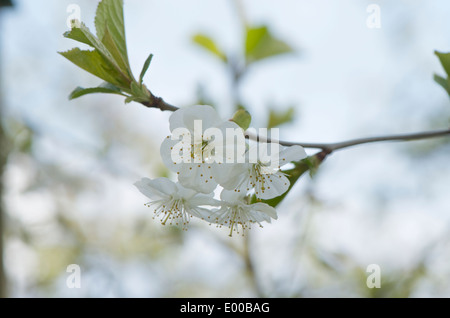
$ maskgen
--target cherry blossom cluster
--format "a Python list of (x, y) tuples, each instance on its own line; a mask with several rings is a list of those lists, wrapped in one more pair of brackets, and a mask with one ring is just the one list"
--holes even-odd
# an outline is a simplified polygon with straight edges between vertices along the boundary
[(268, 204), (262, 202), (282, 195), (289, 189), (290, 183), (288, 177), (280, 170), (285, 164), (305, 158), (306, 154), (301, 146), (283, 147), (277, 143), (251, 142), (246, 140), (244, 130), (233, 121), (222, 119), (212, 106), (198, 105), (179, 109), (172, 114), (169, 120), (171, 133), (162, 143), (160, 151), (163, 162), (177, 177), (177, 183), (165, 178), (150, 179), (144, 178), (134, 184), (140, 191), (151, 200), (146, 205), (154, 210), (155, 216), (161, 219), (162, 224), (174, 224), (186, 230), (191, 218), (198, 218), (230, 229), (230, 237), (234, 232), (245, 231), (253, 224), (270, 223), (272, 219), (277, 219), (276, 210)]

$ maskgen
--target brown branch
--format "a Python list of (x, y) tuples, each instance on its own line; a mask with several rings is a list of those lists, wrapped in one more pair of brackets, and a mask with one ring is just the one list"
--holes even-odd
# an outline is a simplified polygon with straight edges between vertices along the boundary
[(446, 137), (450, 136), (450, 129), (430, 131), (407, 134), (390, 135), (373, 137), (362, 138), (339, 142), (333, 143), (313, 143), (291, 142), (275, 140), (268, 138), (262, 138), (255, 135), (247, 134), (248, 139), (257, 141), (270, 142), (275, 142), (280, 144), (284, 146), (290, 146), (297, 145), (301, 146), (305, 148), (312, 148), (321, 149), (330, 153), (334, 151), (363, 144), (386, 141), (405, 141), (420, 140), (441, 137)]
[(143, 105), (149, 108), (156, 108), (161, 110), (162, 111), (175, 111), (179, 109), (178, 107), (171, 105), (165, 102), (161, 97), (158, 97), (154, 96), (149, 90), (150, 96), (150, 101), (140, 103)]
[[(319, 143), (297, 142), (292, 142), (277, 140), (273, 140), (269, 138), (262, 138), (261, 136), (253, 135), (246, 131), (246, 137), (251, 140), (257, 141), (278, 143), (284, 146), (289, 146), (298, 145), (307, 148), (311, 148), (320, 149), (328, 153), (328, 154), (334, 151), (351, 147), (358, 145), (377, 142), (392, 141), (405, 141), (420, 140), (441, 137), (446, 137), (450, 136), (450, 129), (430, 131), (406, 134), (389, 135), (354, 139), (335, 143)], [(162, 111), (175, 111), (179, 109), (179, 107), (174, 106), (165, 102), (162, 98), (157, 97), (150, 93), (151, 97), (151, 101), (147, 102), (142, 102), (143, 105), (150, 108), (156, 108)]]

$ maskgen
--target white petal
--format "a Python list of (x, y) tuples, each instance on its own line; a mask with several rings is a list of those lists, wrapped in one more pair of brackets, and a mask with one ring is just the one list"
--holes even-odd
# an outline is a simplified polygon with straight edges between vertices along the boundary
[(252, 212), (258, 212), (258, 215), (266, 221), (270, 223), (271, 218), (276, 220), (278, 217), (277, 218), (277, 213), (275, 209), (267, 204), (258, 202), (249, 206)]
[(183, 121), (184, 127), (188, 128), (190, 131), (194, 132), (194, 120), (202, 120), (202, 130), (219, 125), (223, 121), (217, 112), (213, 107), (205, 105), (196, 105), (194, 106), (189, 106), (184, 108), (183, 117)]
[(274, 198), (279, 196), (285, 193), (289, 189), (290, 183), (286, 176), (279, 172), (273, 174), (261, 175), (259, 182), (257, 182), (255, 189), (255, 193), (258, 198), (266, 200)]
[(177, 140), (173, 140), (170, 138), (165, 138), (161, 145), (160, 150), (160, 154), (163, 162), (168, 169), (175, 172), (181, 171), (180, 170), (183, 163), (179, 164), (175, 163), (172, 157), (172, 149), (176, 146), (179, 141)]
[(152, 180), (148, 178), (143, 178), (134, 184), (139, 190), (139, 191), (152, 200), (166, 199), (173, 195), (177, 192), (177, 186), (173, 182), (166, 178), (158, 178)]
[(223, 148), (221, 150), (223, 157), (221, 158), (223, 162), (230, 163), (241, 163), (245, 162), (245, 155), (247, 147), (248, 146), (245, 137), (243, 130), (235, 123), (230, 121), (226, 121), (218, 127), (222, 133), (224, 139), (221, 144)]
[(211, 195), (202, 194), (198, 194), (189, 200), (189, 206), (193, 207), (204, 206), (218, 206), (220, 205), (220, 201), (216, 200), (212, 197), (213, 193), (211, 193)]
[(183, 186), (179, 183), (176, 183), (178, 197), (188, 200), (192, 199), (198, 192), (195, 191), (195, 190), (187, 188)]
[(209, 193), (213, 192), (217, 185), (216, 181), (212, 178), (212, 165), (201, 163), (203, 164), (184, 164), (178, 176), (179, 182), (185, 187), (204, 193)]
[(273, 166), (277, 168), (279, 160), (281, 147), (278, 143), (259, 143), (258, 148), (258, 160), (263, 163), (269, 165)]
[(231, 205), (244, 203), (243, 202), (243, 201), (246, 195), (245, 193), (241, 193), (224, 189), (221, 193), (220, 196), (221, 200), (225, 201), (225, 203), (231, 204)]
[(213, 174), (215, 179), (219, 185), (228, 190), (236, 190), (244, 188), (240, 186), (245, 182), (245, 186), (247, 186), (247, 182), (244, 181), (249, 178), (249, 164), (229, 164), (225, 163), (223, 164), (216, 164), (213, 168)]
[(173, 113), (172, 114), (169, 119), (170, 127), (170, 131), (172, 131), (176, 129), (176, 128), (185, 127), (184, 122), (184, 114), (187, 108), (188, 107), (184, 107), (179, 109)]
[(254, 164), (258, 163), (259, 157), (258, 150), (259, 152), (258, 143), (250, 143), (249, 148), (246, 154), (248, 162), (249, 163)]
[(205, 208), (197, 207), (186, 207), (186, 212), (191, 215), (195, 217), (199, 218), (203, 220), (207, 220), (210, 221), (213, 211)]
[(186, 188), (193, 189), (192, 184), (194, 184), (197, 177), (197, 170), (199, 169), (197, 164), (183, 164), (178, 174), (178, 180), (180, 184)]
[(297, 145), (289, 147), (288, 147), (279, 153), (279, 165), (282, 166), (290, 162), (294, 161), (298, 161), (303, 159), (307, 157), (307, 155), (303, 147)]
[(215, 209), (211, 210), (209, 214), (204, 219), (212, 223), (222, 224), (222, 226), (229, 216), (229, 212), (230, 214), (231, 210), (230, 208), (226, 206), (223, 206), (219, 209)]

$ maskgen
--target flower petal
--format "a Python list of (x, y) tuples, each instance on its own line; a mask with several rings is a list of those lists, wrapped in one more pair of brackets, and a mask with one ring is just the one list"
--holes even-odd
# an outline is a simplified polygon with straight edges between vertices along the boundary
[(249, 169), (250, 169), (248, 164), (234, 164), (225, 163), (221, 164), (218, 164), (213, 167), (213, 172), (214, 178), (219, 185), (228, 190), (235, 190), (237, 191), (247, 187), (247, 180), (249, 177)]
[[(180, 170), (183, 163), (178, 163), (178, 164), (174, 162), (174, 158), (172, 156), (172, 150), (180, 141), (176, 140), (172, 140), (169, 136), (168, 138), (165, 138), (161, 145), (160, 150), (160, 154), (163, 162), (168, 169), (175, 172), (181, 171)], [(184, 159), (183, 158), (181, 153), (180, 158)]]
[(230, 191), (225, 189), (221, 192), (220, 196), (221, 200), (225, 202), (226, 204), (231, 205), (243, 204), (243, 199), (245, 198), (246, 194), (233, 191)]
[(260, 175), (260, 180), (256, 183), (255, 192), (256, 196), (261, 199), (265, 200), (274, 198), (279, 196), (285, 193), (289, 188), (290, 182), (286, 176), (280, 172), (272, 174), (264, 174)]
[(188, 107), (185, 107), (181, 108), (172, 113), (169, 119), (170, 129), (171, 132), (177, 128), (185, 127), (184, 122), (184, 114), (187, 108)]
[(248, 164), (249, 163), (254, 164), (258, 163), (259, 159), (259, 153), (258, 155), (259, 150), (258, 143), (254, 142), (250, 142), (252, 143), (249, 143), (249, 150), (248, 148), (246, 155)]
[(179, 198), (182, 198), (186, 200), (190, 200), (199, 193), (195, 191), (195, 190), (187, 188), (183, 186), (179, 183), (176, 183), (177, 189), (177, 193)]
[(158, 178), (152, 180), (148, 178), (143, 178), (134, 184), (140, 192), (152, 200), (166, 199), (173, 195), (177, 192), (177, 186), (170, 180), (166, 178)]
[(288, 147), (281, 151), (279, 155), (279, 165), (282, 166), (290, 162), (294, 161), (298, 161), (303, 159), (307, 157), (307, 155), (303, 147), (297, 145), (293, 145), (295, 146)]
[(270, 223), (271, 219), (275, 219), (276, 220), (278, 218), (276, 210), (272, 207), (265, 203), (264, 203), (259, 202), (254, 204), (250, 205), (250, 207), (252, 214), (256, 214), (254, 213), (256, 212), (258, 216), (269, 223)]
[(213, 179), (212, 172), (212, 165), (203, 163), (201, 164), (182, 164), (182, 168), (179, 172), (178, 177), (179, 182), (185, 187), (204, 193), (212, 193), (217, 186), (217, 182)]
[(193, 106), (184, 107), (184, 112), (182, 113), (183, 119), (182, 119), (184, 127), (188, 128), (192, 133), (194, 130), (194, 120), (201, 120), (202, 124), (202, 132), (206, 129), (212, 127), (218, 126), (223, 121), (220, 117), (216, 110), (212, 107), (207, 105), (195, 105)]
[(219, 206), (221, 202), (213, 198), (213, 193), (210, 194), (212, 195), (203, 194), (199, 193), (189, 200), (189, 204), (191, 207), (198, 206)]
[(194, 207), (186, 206), (186, 212), (191, 215), (200, 219), (210, 221), (213, 211), (205, 208), (197, 207), (199, 206)]

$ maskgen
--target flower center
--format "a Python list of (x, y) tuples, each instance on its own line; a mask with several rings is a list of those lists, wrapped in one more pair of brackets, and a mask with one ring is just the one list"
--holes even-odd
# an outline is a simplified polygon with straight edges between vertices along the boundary
[(180, 226), (185, 229), (190, 220), (190, 216), (185, 210), (185, 204), (183, 199), (181, 198), (172, 197), (171, 200), (167, 201), (166, 200), (162, 201), (163, 200), (156, 201), (146, 204), (148, 207), (152, 207), (154, 209), (155, 217), (160, 218), (162, 225), (167, 225), (165, 224)]
[(206, 162), (213, 156), (215, 151), (214, 142), (210, 140), (203, 139), (203, 135), (201, 143), (199, 142), (195, 143), (195, 145), (191, 145), (193, 150), (191, 153), (191, 159), (195, 160), (197, 160), (193, 162), (202, 162), (202, 163)]
[(230, 229), (229, 236), (232, 237), (233, 232), (235, 232), (239, 235), (239, 226), (241, 227), (242, 231), (242, 235), (244, 235), (244, 231), (251, 228), (251, 219), (249, 219), (244, 210), (241, 206), (237, 205), (231, 208), (231, 210), (227, 216), (223, 223), (228, 225)]

